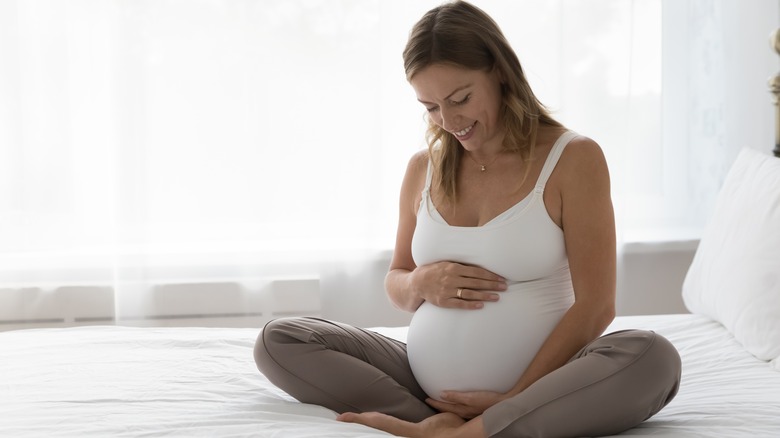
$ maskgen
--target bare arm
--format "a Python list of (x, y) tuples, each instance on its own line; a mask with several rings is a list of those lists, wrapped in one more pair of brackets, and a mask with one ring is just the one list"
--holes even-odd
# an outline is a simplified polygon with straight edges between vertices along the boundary
[(414, 155), (408, 164), (402, 185), (399, 204), (399, 219), (395, 247), (389, 271), (385, 278), (385, 288), (391, 301), (397, 308), (411, 312), (415, 311), (423, 303), (423, 298), (412, 290), (411, 275), (416, 268), (411, 253), (411, 245), (413, 233), (416, 225), (416, 211), (419, 205), (421, 192), (425, 183), (425, 175), (427, 163), (427, 153), (421, 152)]
[(616, 246), (614, 214), (610, 193), (609, 174), (605, 158), (599, 146), (591, 140), (577, 140), (578, 144), (570, 145), (559, 163), (561, 210), (560, 220), (563, 229), (575, 296), (575, 302), (550, 335), (516, 385), (508, 395), (517, 394), (540, 378), (563, 365), (584, 346), (602, 334), (615, 315), (616, 263)]

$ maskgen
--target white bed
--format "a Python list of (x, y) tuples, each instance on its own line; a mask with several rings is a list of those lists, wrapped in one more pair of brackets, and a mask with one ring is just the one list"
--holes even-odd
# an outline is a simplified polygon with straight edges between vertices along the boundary
[[(335, 413), (322, 407), (298, 403), (269, 383), (256, 369), (251, 355), (257, 329), (139, 328), (109, 326), (60, 329), (34, 329), (0, 333), (0, 437), (108, 436), (311, 437), (369, 437), (388, 435), (359, 425), (335, 422)], [(653, 329), (666, 336), (679, 348), (684, 362), (682, 385), (678, 397), (655, 417), (623, 435), (640, 436), (699, 437), (780, 436), (780, 373), (778, 364), (759, 360), (746, 351), (722, 325), (700, 315), (664, 315), (618, 318), (612, 326), (616, 329), (629, 327)], [(395, 337), (404, 338), (405, 328), (377, 329)]]

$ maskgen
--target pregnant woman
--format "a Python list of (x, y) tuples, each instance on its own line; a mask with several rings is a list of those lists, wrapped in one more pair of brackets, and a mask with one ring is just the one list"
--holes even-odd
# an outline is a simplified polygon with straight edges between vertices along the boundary
[(403, 55), (407, 78), (429, 117), (429, 148), (411, 157), (402, 186), (397, 240), (385, 288), (394, 305), (414, 313), (405, 344), (356, 327), (313, 318), (289, 318), (272, 321), (261, 332), (254, 352), (258, 368), (275, 384), (302, 402), (318, 404), (340, 412), (338, 420), (360, 423), (398, 435), (413, 437), (495, 437), (592, 436), (615, 434), (641, 423), (664, 407), (677, 393), (680, 375), (680, 356), (667, 340), (652, 332), (631, 330), (600, 336), (614, 317), (616, 248), (608, 169), (600, 147), (593, 141), (569, 130), (553, 119), (532, 93), (516, 56), (494, 21), (480, 9), (459, 0), (431, 10), (414, 26)]

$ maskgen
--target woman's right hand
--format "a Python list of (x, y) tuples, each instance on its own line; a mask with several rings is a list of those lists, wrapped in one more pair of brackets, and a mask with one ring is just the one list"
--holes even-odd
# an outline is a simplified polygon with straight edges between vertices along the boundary
[(412, 285), (414, 290), (422, 299), (440, 307), (470, 309), (479, 309), (483, 307), (486, 300), (491, 302), (499, 300), (499, 292), (506, 290), (507, 284), (504, 278), (490, 271), (479, 267), (451, 262), (439, 262), (417, 267), (412, 273)]

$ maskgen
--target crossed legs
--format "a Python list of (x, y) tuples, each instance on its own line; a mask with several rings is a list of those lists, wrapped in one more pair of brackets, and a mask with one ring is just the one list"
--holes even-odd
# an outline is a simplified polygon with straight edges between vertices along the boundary
[(448, 436), (460, 432), (465, 436), (593, 436), (614, 434), (635, 426), (656, 413), (674, 397), (679, 386), (680, 360), (676, 350), (666, 339), (652, 332), (631, 330), (608, 334), (587, 345), (565, 365), (541, 379), (521, 393), (490, 408), (481, 416), (467, 423), (450, 414), (438, 414), (424, 402), (426, 396), (415, 380), (409, 367), (405, 344), (370, 331), (317, 318), (288, 318), (270, 322), (261, 332), (255, 348), (255, 359), (258, 367), (270, 381), (300, 401), (324, 406), (340, 413), (350, 412), (359, 413), (379, 412), (383, 414), (341, 415), (340, 420), (358, 422), (410, 436), (447, 428)]

